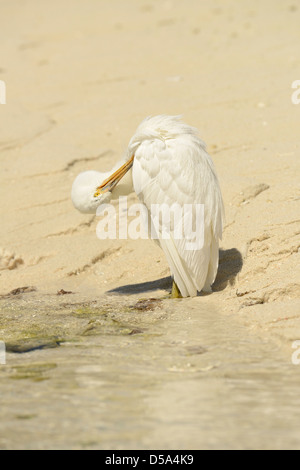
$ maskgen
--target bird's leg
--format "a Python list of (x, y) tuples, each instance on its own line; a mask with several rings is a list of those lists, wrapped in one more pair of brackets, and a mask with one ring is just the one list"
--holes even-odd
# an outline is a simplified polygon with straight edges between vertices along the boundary
[(171, 298), (182, 298), (182, 296), (178, 287), (174, 280), (173, 281), (171, 294)]

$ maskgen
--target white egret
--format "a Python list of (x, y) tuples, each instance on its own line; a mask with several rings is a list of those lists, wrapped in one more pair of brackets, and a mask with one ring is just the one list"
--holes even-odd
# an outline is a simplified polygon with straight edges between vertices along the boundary
[(172, 225), (169, 239), (164, 238), (159, 230), (157, 241), (165, 253), (173, 278), (173, 286), (172, 293), (176, 295), (176, 284), (183, 297), (196, 296), (198, 291), (211, 291), (211, 287), (216, 277), (219, 259), (219, 241), (222, 236), (222, 228), (224, 213), (221, 191), (212, 160), (206, 151), (206, 146), (200, 138), (196, 129), (187, 125), (177, 116), (160, 115), (146, 118), (140, 125), (130, 141), (124, 160), (107, 173), (92, 171), (83, 172), (75, 179), (72, 189), (72, 202), (79, 211), (86, 213), (95, 213), (98, 206), (122, 195), (129, 194), (134, 189), (140, 200), (146, 206), (151, 218), (153, 205), (164, 204), (172, 206), (175, 202), (178, 206), (204, 204), (203, 232), (204, 238), (202, 246), (187, 250), (187, 239), (183, 237), (178, 239), (174, 235), (174, 225)]

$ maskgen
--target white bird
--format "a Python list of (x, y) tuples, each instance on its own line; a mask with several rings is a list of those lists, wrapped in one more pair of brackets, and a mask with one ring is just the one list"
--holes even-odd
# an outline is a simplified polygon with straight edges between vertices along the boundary
[(174, 223), (170, 229), (169, 238), (163, 237), (161, 224), (158, 229), (158, 242), (165, 254), (173, 277), (173, 286), (172, 293), (176, 295), (176, 284), (183, 297), (196, 296), (201, 290), (210, 292), (217, 273), (219, 260), (219, 241), (222, 236), (222, 229), (224, 214), (222, 195), (212, 160), (206, 150), (206, 146), (200, 138), (196, 129), (187, 125), (177, 116), (160, 115), (146, 118), (140, 125), (130, 141), (124, 160), (107, 173), (100, 173), (96, 171), (89, 171), (79, 174), (73, 183), (72, 192), (72, 202), (79, 211), (86, 213), (95, 213), (100, 205), (120, 196), (128, 194), (134, 190), (153, 218), (152, 206), (156, 204), (172, 206), (173, 204), (194, 206), (198, 204), (204, 204), (204, 216), (203, 225), (204, 242), (202, 246), (194, 249), (187, 249), (188, 238), (176, 238)]

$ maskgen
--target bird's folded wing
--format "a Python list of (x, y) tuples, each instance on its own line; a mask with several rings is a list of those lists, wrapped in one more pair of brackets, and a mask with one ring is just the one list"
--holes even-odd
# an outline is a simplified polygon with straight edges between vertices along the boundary
[[(171, 216), (170, 233), (170, 238), (164, 238), (164, 224), (160, 223), (157, 216), (155, 225), (162, 249), (165, 253), (176, 283), (184, 295), (195, 295), (194, 290), (200, 290), (204, 287), (208, 274), (212, 284), (216, 274), (218, 263), (218, 242), (222, 234), (223, 204), (218, 182), (212, 162), (203, 145), (202, 141), (195, 136), (184, 136), (173, 139), (154, 139), (144, 140), (136, 150), (133, 167), (133, 183), (135, 191), (140, 199), (146, 206), (153, 220), (158, 205), (165, 205), (173, 209), (177, 214), (176, 221)], [(176, 231), (177, 224), (183, 222), (183, 218), (188, 218), (192, 215), (194, 230), (190, 230), (181, 237)], [(200, 205), (204, 205), (204, 216), (201, 227), (195, 225), (196, 213)], [(200, 230), (203, 235), (203, 246), (199, 245), (201, 238)], [(187, 207), (190, 215), (186, 216), (185, 207)], [(198, 241), (197, 247), (192, 244)], [(184, 222), (181, 227), (185, 229)]]

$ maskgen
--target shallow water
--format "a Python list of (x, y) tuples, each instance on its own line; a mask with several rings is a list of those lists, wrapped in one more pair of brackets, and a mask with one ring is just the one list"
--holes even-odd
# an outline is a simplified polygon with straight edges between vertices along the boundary
[[(182, 449), (300, 449), (300, 407), (299, 390), (300, 366), (294, 366), (273, 343), (260, 339), (239, 323), (234, 316), (225, 316), (213, 309), (205, 298), (182, 300), (165, 300), (143, 308), (132, 308), (132, 300), (109, 297), (101, 308), (99, 303), (88, 306), (62, 302), (58, 305), (34, 300), (30, 302), (20, 301), (2, 303), (1, 312), (2, 326), (0, 339), (8, 339), (10, 345), (28, 338), (33, 341), (40, 340), (50, 348), (32, 350), (23, 354), (7, 353), (7, 365), (0, 366), (1, 392), (0, 448), (5, 449)], [(60, 348), (50, 344), (60, 331)], [(45, 324), (48, 329), (46, 339)]]

